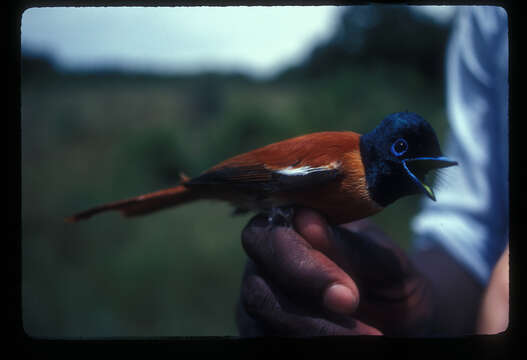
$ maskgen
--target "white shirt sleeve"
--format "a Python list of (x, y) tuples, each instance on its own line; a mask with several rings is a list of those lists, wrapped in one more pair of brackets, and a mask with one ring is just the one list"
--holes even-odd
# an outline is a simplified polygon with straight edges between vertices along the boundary
[(442, 174), (444, 178), (436, 192), (437, 202), (426, 200), (423, 210), (413, 221), (412, 226), (416, 237), (415, 248), (424, 249), (439, 244), (470, 271), (485, 285), (496, 262), (503, 251), (508, 240), (509, 213), (508, 114), (508, 27), (506, 11), (500, 7), (482, 6), (470, 6), (460, 9), (447, 50), (446, 69), (447, 108), (451, 131), (444, 154), (459, 162), (458, 166), (445, 169)]

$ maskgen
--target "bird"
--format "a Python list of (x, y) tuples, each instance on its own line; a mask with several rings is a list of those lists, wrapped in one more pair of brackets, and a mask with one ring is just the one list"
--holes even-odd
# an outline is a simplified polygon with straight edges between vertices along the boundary
[(134, 217), (204, 199), (225, 201), (233, 205), (237, 214), (252, 211), (269, 215), (269, 221), (290, 223), (295, 210), (300, 207), (313, 209), (325, 215), (329, 223), (337, 225), (358, 220), (375, 214), (402, 197), (422, 193), (435, 202), (435, 195), (430, 185), (425, 183), (425, 177), (430, 171), (459, 164), (443, 155), (434, 129), (423, 117), (413, 112), (404, 111), (390, 114), (369, 132), (362, 134), (351, 131), (329, 131), (306, 134), (270, 144), (225, 160), (192, 178), (181, 173), (179, 185), (146, 194), (96, 206), (66, 218), (67, 222), (76, 222), (107, 211), (119, 211), (124, 217)]

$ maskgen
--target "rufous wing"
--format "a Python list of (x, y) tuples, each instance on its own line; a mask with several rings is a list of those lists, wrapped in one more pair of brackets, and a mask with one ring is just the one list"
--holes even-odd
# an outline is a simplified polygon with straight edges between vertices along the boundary
[(320, 185), (335, 180), (342, 174), (341, 161), (343, 153), (358, 147), (358, 134), (347, 132), (324, 132), (301, 136), (276, 143), (231, 158), (213, 167), (199, 176), (188, 181), (185, 185), (189, 188), (199, 188), (214, 187), (219, 191), (228, 189), (268, 193), (301, 190), (311, 186)]

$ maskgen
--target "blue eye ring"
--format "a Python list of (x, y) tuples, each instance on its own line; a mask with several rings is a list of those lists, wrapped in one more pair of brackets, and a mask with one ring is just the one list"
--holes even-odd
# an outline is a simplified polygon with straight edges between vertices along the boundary
[(396, 156), (400, 156), (404, 154), (408, 149), (408, 145), (406, 141), (402, 138), (399, 138), (392, 144), (391, 149), (392, 153)]

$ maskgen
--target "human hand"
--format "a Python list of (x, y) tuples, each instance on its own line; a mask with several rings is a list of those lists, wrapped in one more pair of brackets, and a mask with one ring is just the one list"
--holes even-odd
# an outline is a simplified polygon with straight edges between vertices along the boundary
[(483, 297), (479, 313), (479, 317), (477, 325), (477, 333), (482, 334), (495, 334), (503, 332), (508, 328), (509, 320), (509, 245), (507, 245), (505, 250), (498, 261), (493, 271)]
[(419, 333), (431, 317), (432, 303), (426, 280), (416, 271), (407, 256), (378, 228), (369, 221), (363, 220), (342, 226), (330, 227), (322, 216), (312, 210), (300, 209), (294, 219), (294, 228), (271, 225), (263, 215), (254, 217), (244, 230), (242, 236), (242, 243), (249, 257), (242, 283), (240, 302), (237, 311), (238, 327), (242, 336), (276, 335), (295, 336), (343, 335), (414, 335)]

